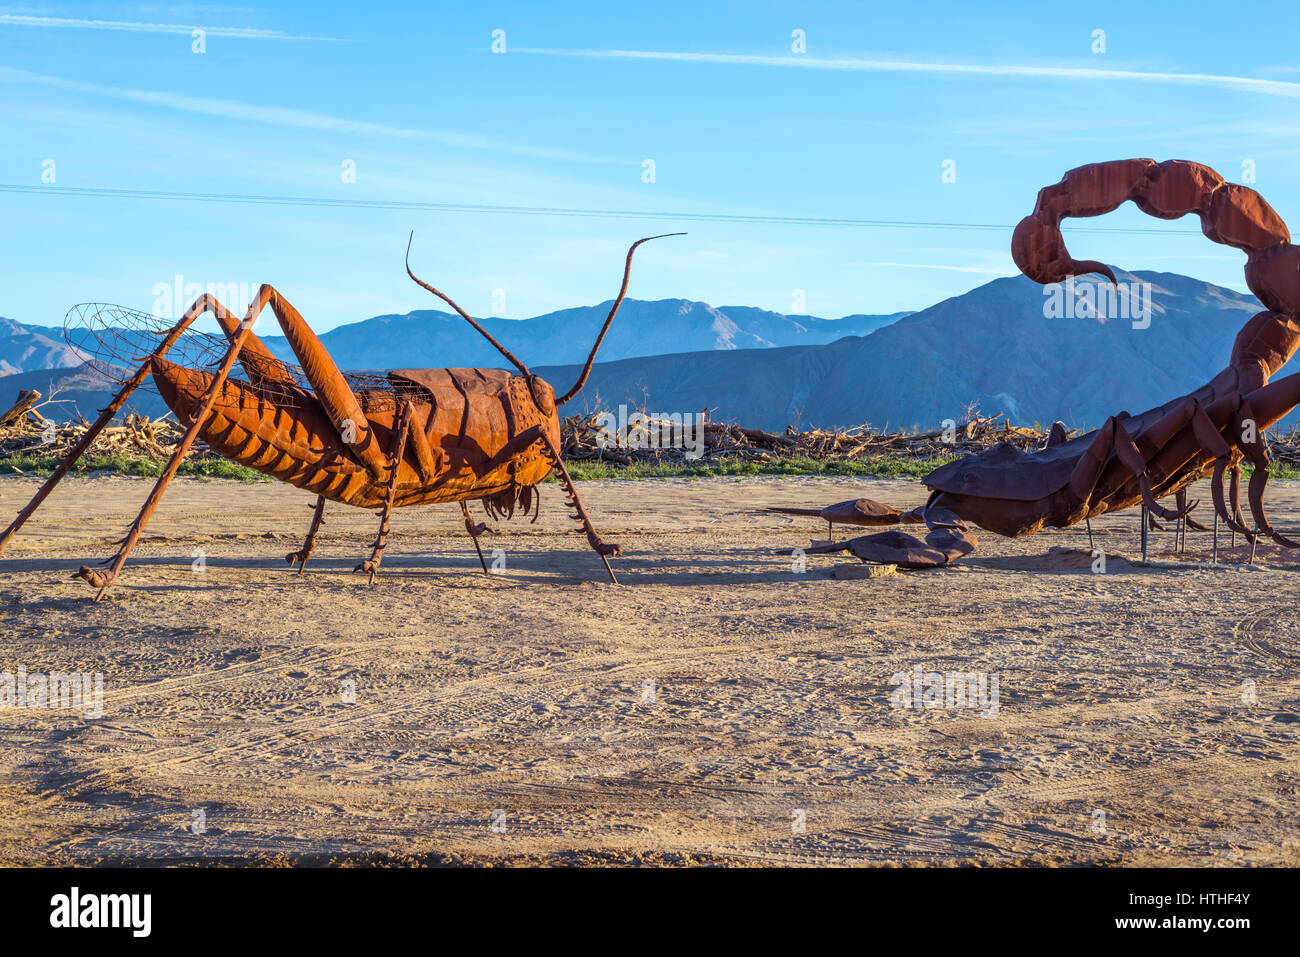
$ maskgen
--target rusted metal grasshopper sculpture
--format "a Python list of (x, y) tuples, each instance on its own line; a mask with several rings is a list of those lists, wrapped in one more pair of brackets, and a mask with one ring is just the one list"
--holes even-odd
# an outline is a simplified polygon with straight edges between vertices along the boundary
[[(915, 568), (941, 566), (976, 547), (966, 522), (1012, 538), (1050, 527), (1063, 527), (1141, 503), (1166, 520), (1182, 519), (1198, 503), (1186, 504), (1186, 486), (1209, 475), (1215, 514), (1253, 544), (1262, 535), (1289, 549), (1300, 545), (1273, 529), (1262, 505), (1271, 463), (1264, 432), (1300, 403), (1300, 372), (1269, 383), (1300, 345), (1300, 253), (1281, 218), (1254, 190), (1225, 182), (1214, 170), (1194, 162), (1137, 159), (1084, 165), (1040, 192), (1034, 211), (1017, 226), (1012, 239), (1012, 256), (1023, 273), (1043, 285), (1092, 272), (1116, 282), (1112, 269), (1100, 262), (1075, 260), (1067, 252), (1059, 226), (1062, 218), (1102, 215), (1131, 200), (1145, 213), (1168, 220), (1196, 213), (1208, 238), (1246, 252), (1246, 284), (1266, 308), (1250, 319), (1236, 337), (1228, 367), (1195, 391), (1138, 415), (1118, 413), (1097, 430), (1068, 441), (1063, 428), (1054, 428), (1046, 448), (1026, 453), (1007, 443), (936, 469), (922, 480), (932, 491), (926, 506), (903, 513), (867, 499), (819, 509), (776, 510), (816, 515), (833, 522), (869, 526), (924, 521), (931, 530), (924, 542), (896, 530), (812, 547), (808, 552), (850, 551), (865, 561), (889, 562)], [(1254, 467), (1247, 494), (1255, 528), (1248, 529), (1238, 501), (1242, 458)], [(1157, 500), (1174, 495), (1176, 509), (1163, 508)], [(1231, 485), (1225, 502), (1224, 479), (1230, 473)]]
[[(138, 342), (149, 334), (164, 336), (32, 499), (0, 537), (0, 552), (150, 374), (161, 396), (187, 430), (107, 569), (80, 568), (78, 575), (97, 589), (96, 602), (112, 586), (187, 452), (198, 437), (223, 457), (318, 495), (303, 548), (285, 557), (301, 571), (312, 554), (327, 500), (380, 511), (380, 527), (370, 558), (356, 566), (373, 580), (381, 565), (393, 508), (457, 501), (486, 573), (478, 537), (487, 527), (472, 521), (466, 502), (481, 499), (489, 518), (537, 511), (539, 484), (555, 472), (586, 538), (616, 584), (608, 558), (621, 554), (620, 546), (603, 541), (593, 526), (561, 459), (558, 408), (582, 390), (601, 344), (627, 292), (633, 255), (639, 246), (657, 236), (640, 239), (628, 249), (622, 285), (575, 385), (560, 397), (444, 293), (415, 276), (407, 263), (410, 278), (446, 303), (498, 349), (519, 374), (493, 369), (404, 369), (377, 376), (341, 372), (303, 318), (274, 287), (262, 285), (241, 322), (212, 296), (200, 296), (172, 328), (159, 331), (153, 318), (118, 307), (80, 307), (68, 315), (100, 323), (97, 355), (119, 359), (139, 353)], [(253, 323), (269, 305), (301, 366), (281, 362), (253, 331)], [(165, 358), (184, 336), (189, 355), (220, 360), (214, 372), (191, 368)], [(186, 330), (207, 311), (219, 321), (226, 339)], [(123, 341), (120, 329), (102, 323), (132, 320), (137, 334)], [(230, 378), (236, 360), (241, 364), (248, 381)]]

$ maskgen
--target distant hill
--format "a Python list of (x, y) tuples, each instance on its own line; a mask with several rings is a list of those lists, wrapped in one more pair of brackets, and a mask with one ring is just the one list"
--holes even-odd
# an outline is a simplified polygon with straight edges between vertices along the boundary
[[(840, 347), (834, 368), (809, 401), (819, 420), (854, 423), (864, 418), (897, 426), (951, 417), (973, 400), (990, 412), (1005, 410), (1014, 421), (1048, 423), (1058, 418), (1072, 425), (1098, 426), (1117, 411), (1141, 412), (1198, 387), (1227, 365), (1234, 339), (1247, 320), (1263, 308), (1254, 297), (1177, 274), (1158, 272), (1131, 273), (1115, 270), (1121, 282), (1140, 280), (1152, 283), (1153, 313), (1149, 328), (1137, 329), (1127, 320), (1044, 319), (1044, 288), (1024, 277), (998, 279), (961, 296), (937, 304), (903, 321), (907, 324)], [(863, 384), (889, 383), (864, 402)]]
[[(605, 361), (670, 352), (772, 348), (800, 344), (827, 343), (847, 335), (865, 335), (911, 313), (849, 316), (839, 319), (784, 314), (751, 307), (714, 307), (706, 303), (677, 299), (653, 301), (625, 300), (599, 355)], [(340, 326), (320, 335), (336, 362), (343, 368), (490, 367), (501, 364), (501, 355), (456, 314), (423, 309), (403, 315), (386, 315)], [(584, 362), (612, 302), (574, 308), (519, 321), (488, 316), (479, 320), (488, 331), (529, 365)], [(0, 319), (0, 376), (38, 369), (79, 365), (85, 359), (65, 343), (63, 330)], [(271, 351), (290, 362), (295, 361), (285, 337), (269, 334), (278, 328), (269, 311), (258, 328)]]
[[(1116, 271), (1120, 281), (1142, 280), (1153, 284), (1151, 327), (1137, 330), (1126, 320), (1044, 318), (1044, 288), (1023, 277), (1001, 278), (911, 315), (870, 334), (825, 345), (747, 352), (682, 354), (598, 364), (577, 406), (598, 399), (604, 408), (647, 399), (652, 411), (694, 411), (709, 407), (717, 418), (738, 420), (751, 427), (781, 429), (791, 422), (829, 427), (871, 423), (879, 427), (933, 426), (947, 418), (958, 419), (972, 401), (987, 413), (1006, 411), (1013, 421), (1096, 426), (1121, 409), (1136, 413), (1200, 386), (1227, 364), (1233, 340), (1246, 320), (1262, 308), (1253, 297), (1177, 274)], [(575, 378), (577, 366), (536, 370), (563, 389)]]
[[(1045, 318), (1044, 288), (1023, 277), (999, 279), (910, 315), (880, 325), (878, 316), (819, 321), (738, 307), (718, 308), (682, 300), (626, 303), (610, 334), (627, 349), (663, 349), (706, 340), (707, 347), (598, 362), (582, 395), (562, 411), (648, 405), (650, 411), (693, 412), (709, 408), (713, 417), (778, 431), (790, 423), (835, 427), (869, 422), (879, 427), (935, 426), (946, 418), (958, 419), (971, 402), (987, 413), (1006, 411), (1014, 422), (1046, 424), (1059, 418), (1072, 425), (1094, 427), (1121, 410), (1137, 413), (1198, 387), (1226, 365), (1233, 340), (1246, 320), (1261, 308), (1252, 297), (1178, 274), (1116, 271), (1121, 282), (1145, 281), (1153, 286), (1150, 328), (1135, 329), (1127, 319)], [(431, 356), (457, 337), (464, 321), (438, 313), (380, 318), (333, 330), (322, 338), (345, 367), (374, 369), (444, 365)], [(494, 331), (561, 391), (574, 381), (606, 307), (592, 307), (521, 322), (495, 319)], [(854, 319), (876, 328), (829, 342), (816, 342)], [(501, 358), (489, 348), (468, 361), (499, 369)], [(393, 358), (384, 339), (414, 338), (402, 355)], [(566, 362), (549, 364), (546, 355), (566, 354), (560, 335), (572, 337)], [(21, 379), (0, 378), (0, 405), (9, 397), (2, 394)], [(806, 345), (777, 345), (782, 336), (813, 339)], [(522, 325), (541, 335), (537, 341), (516, 334)], [(738, 343), (761, 341), (772, 345), (737, 349)], [(108, 400), (107, 391), (90, 404), (97, 408)], [(393, 336), (376, 334), (386, 321)], [(601, 359), (618, 354), (605, 347)]]
[(0, 316), (0, 377), (7, 376), (23, 371), (78, 366), (87, 358), (65, 343), (61, 331), (37, 326), (29, 326)]
[[(847, 335), (863, 336), (905, 316), (908, 312), (880, 316), (858, 315), (837, 319), (787, 315), (751, 307), (714, 307), (706, 303), (679, 299), (648, 301), (626, 299), (598, 355), (602, 361), (661, 354), (666, 351), (721, 351), (762, 349), (794, 345), (827, 343)], [(382, 316), (334, 328), (320, 337), (340, 367), (352, 368), (444, 367), (448, 366), (497, 367), (502, 361), (500, 354), (456, 314), (425, 309), (402, 315)], [(583, 363), (613, 303), (609, 301), (597, 305), (562, 310), (522, 321), (488, 317), (479, 320), (489, 332), (528, 365)], [(263, 336), (269, 347), (276, 355), (293, 362), (292, 352), (283, 336)]]
[[(56, 403), (39, 409), (40, 413), (47, 418), (59, 421), (75, 420), (79, 414), (92, 421), (99, 411), (109, 403), (120, 386), (91, 365), (85, 364), (77, 367), (37, 370), (0, 377), (0, 411), (10, 406), (23, 389), (34, 389), (47, 398), (57, 389)], [(169, 410), (152, 386), (136, 390), (124, 411), (134, 409), (152, 418), (160, 416)]]

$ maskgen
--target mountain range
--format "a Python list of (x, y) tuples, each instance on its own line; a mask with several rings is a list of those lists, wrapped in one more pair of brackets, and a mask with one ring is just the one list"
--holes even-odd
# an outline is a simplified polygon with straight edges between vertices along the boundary
[[(948, 418), (959, 419), (972, 403), (987, 413), (1005, 410), (1013, 421), (1095, 426), (1122, 409), (1136, 413), (1198, 387), (1226, 364), (1238, 329), (1261, 307), (1253, 297), (1178, 274), (1116, 271), (1122, 285), (1146, 283), (1151, 293), (1150, 323), (1103, 317), (1052, 318), (1044, 288), (1021, 276), (998, 279), (914, 313), (829, 320), (742, 307), (716, 307), (688, 300), (624, 301), (584, 392), (564, 412), (613, 408), (621, 403), (658, 412), (709, 410), (713, 418), (776, 431), (791, 423), (832, 427), (870, 423), (882, 428), (931, 427)], [(458, 317), (441, 312), (416, 312), (403, 316), (382, 316), (330, 330), (321, 338), (342, 367), (357, 369), (458, 365), (502, 366), (503, 359)], [(561, 392), (573, 382), (608, 310), (607, 303), (524, 320), (485, 319), (484, 326)], [(54, 331), (11, 323), (2, 328), (38, 362), (43, 355), (72, 364), (80, 362), (77, 350), (52, 351)], [(96, 392), (94, 377), (82, 368), (68, 385), (77, 389), (76, 407), (87, 414), (109, 398)], [(0, 377), (0, 392), (21, 386), (43, 390), (67, 372), (34, 371)], [(273, 351), (292, 360), (283, 338), (265, 336)], [(140, 410), (156, 415), (149, 400), (141, 395)], [(19, 367), (9, 352), (0, 351), (0, 360)]]
[[(660, 354), (667, 351), (740, 350), (827, 343), (847, 335), (863, 336), (911, 313), (854, 315), (836, 319), (784, 314), (752, 307), (714, 307), (706, 303), (679, 299), (647, 301), (626, 298), (599, 352), (603, 361)], [(377, 369), (421, 367), (496, 367), (503, 361), (499, 353), (456, 314), (420, 309), (403, 315), (382, 315), (320, 333), (321, 340), (342, 369)], [(571, 308), (520, 321), (491, 317), (478, 319), (486, 330), (529, 365), (584, 362), (613, 301), (592, 306)], [(0, 376), (42, 369), (78, 365), (85, 359), (65, 341), (65, 331), (0, 318)], [(278, 327), (268, 310), (257, 330), (273, 353), (290, 362), (297, 363), (285, 337), (269, 333)], [(86, 344), (86, 331), (73, 328), (69, 333), (75, 346)]]
[[(1045, 288), (1024, 277), (1001, 278), (907, 316), (864, 337), (848, 338), (825, 345), (727, 353), (691, 353), (598, 364), (576, 404), (641, 407), (648, 400), (651, 412), (712, 410), (715, 418), (736, 420), (750, 427), (781, 430), (789, 423), (830, 427), (867, 423), (888, 428), (932, 427), (949, 418), (959, 420), (972, 402), (986, 413), (1005, 411), (1013, 422), (1049, 424), (1058, 418), (1075, 427), (1094, 427), (1122, 409), (1135, 414), (1198, 387), (1227, 365), (1233, 340), (1246, 320), (1263, 308), (1253, 297), (1178, 274), (1115, 270), (1120, 284), (1151, 283), (1150, 325), (1138, 329), (1130, 319), (1047, 318)], [(578, 366), (535, 370), (562, 388), (576, 377)], [(1079, 287), (1097, 284), (1080, 279)]]
[[(784, 314), (751, 307), (716, 307), (697, 301), (672, 299), (655, 301), (625, 300), (598, 354), (602, 362), (676, 352), (751, 350), (806, 344), (824, 344), (847, 335), (863, 336), (909, 314), (857, 315), (836, 319)], [(426, 367), (498, 367), (503, 360), (498, 352), (456, 314), (422, 309), (403, 315), (383, 315), (323, 332), (320, 339), (342, 368), (375, 369)], [(524, 320), (480, 318), (483, 327), (528, 366), (584, 362), (613, 301), (593, 306), (571, 308)], [(278, 336), (263, 336), (273, 354), (294, 363), (288, 341)]]
[(24, 371), (79, 366), (87, 358), (65, 342), (61, 330), (35, 326), (28, 326), (0, 316), (0, 378)]

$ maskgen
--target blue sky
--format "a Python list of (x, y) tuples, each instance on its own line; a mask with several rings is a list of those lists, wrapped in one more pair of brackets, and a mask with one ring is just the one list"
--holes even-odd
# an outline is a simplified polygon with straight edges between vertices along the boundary
[[(437, 305), (401, 271), (407, 231), (416, 230), (413, 265), (473, 313), (523, 317), (612, 297), (627, 243), (640, 236), (682, 228), (691, 234), (642, 249), (630, 293), (644, 299), (678, 297), (793, 311), (795, 290), (804, 290), (807, 311), (824, 317), (921, 307), (1010, 273), (1009, 229), (882, 228), (735, 222), (189, 202), (58, 195), (61, 187), (778, 217), (839, 218), (1012, 225), (1030, 210), (1037, 190), (1081, 163), (1134, 156), (1197, 159), (1238, 182), (1250, 160), (1258, 189), (1295, 228), (1300, 227), (1300, 4), (747, 3), (555, 4), (277, 5), (0, 3), (0, 183), (41, 189), (0, 193), (5, 269), (0, 316), (55, 325), (73, 302), (103, 300), (149, 310), (157, 283), (275, 284), (319, 330), (374, 315)], [(1130, 208), (1067, 230), (1075, 254), (1127, 267), (1178, 271), (1242, 289), (1241, 255), (1195, 234), (1195, 220), (1161, 223)], [(206, 53), (192, 52), (191, 26), (206, 27)], [(792, 52), (792, 31), (804, 30), (807, 53)], [(492, 53), (493, 30), (505, 31), (505, 54)], [(1105, 30), (1105, 53), (1092, 53), (1094, 30)], [(655, 161), (655, 183), (643, 182), (643, 160)], [(55, 183), (42, 184), (45, 160), (54, 160)], [(344, 162), (355, 163), (356, 182), (343, 183)], [(955, 182), (943, 183), (944, 161), (954, 161)], [(1102, 226), (1158, 232), (1088, 232)]]

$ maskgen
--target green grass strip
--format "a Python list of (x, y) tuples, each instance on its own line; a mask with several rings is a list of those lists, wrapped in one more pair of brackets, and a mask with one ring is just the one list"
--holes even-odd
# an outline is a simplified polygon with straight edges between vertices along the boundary
[[(586, 461), (565, 463), (575, 481), (609, 480), (646, 480), (676, 478), (699, 479), (726, 477), (800, 476), (851, 477), (886, 479), (919, 479), (953, 458), (916, 459), (904, 457), (877, 457), (858, 460), (817, 460), (805, 458), (786, 458), (763, 462), (724, 458), (696, 462), (642, 463), (620, 466)], [(148, 458), (118, 454), (86, 456), (78, 462), (71, 474), (105, 473), (112, 475), (155, 478), (161, 475), (165, 463)], [(182, 476), (230, 479), (245, 482), (269, 482), (274, 480), (256, 471), (219, 458), (205, 458), (184, 462), (177, 473)], [(48, 477), (61, 461), (54, 456), (16, 455), (0, 459), (0, 475), (15, 474), (15, 469), (29, 476)], [(1280, 480), (1300, 480), (1300, 469), (1276, 464), (1271, 470), (1272, 478)], [(1249, 476), (1251, 469), (1247, 465), (1243, 471)]]

